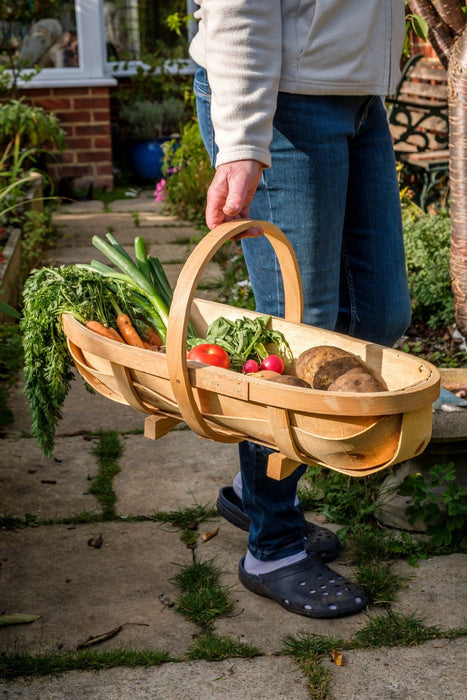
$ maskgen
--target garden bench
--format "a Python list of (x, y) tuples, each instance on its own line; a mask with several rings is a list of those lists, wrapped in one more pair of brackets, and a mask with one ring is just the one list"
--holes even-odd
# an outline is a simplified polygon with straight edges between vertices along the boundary
[(410, 58), (403, 69), (395, 95), (387, 98), (388, 115), (397, 161), (402, 165), (401, 178), (401, 185), (409, 187), (414, 193), (414, 200), (424, 211), (431, 201), (446, 199), (448, 189), (449, 167), (449, 126), (447, 92), (447, 73), (437, 58), (430, 58), (418, 54)]

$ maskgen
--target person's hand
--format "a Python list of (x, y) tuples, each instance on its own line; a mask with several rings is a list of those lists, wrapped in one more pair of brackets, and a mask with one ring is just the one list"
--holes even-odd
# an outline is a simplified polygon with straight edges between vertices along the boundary
[[(206, 217), (206, 223), (211, 230), (225, 221), (246, 219), (249, 215), (249, 206), (253, 198), (261, 177), (262, 164), (253, 160), (242, 160), (220, 165), (217, 169), (207, 194)], [(252, 228), (236, 237), (237, 238), (258, 236), (262, 234), (262, 230), (258, 228)]]

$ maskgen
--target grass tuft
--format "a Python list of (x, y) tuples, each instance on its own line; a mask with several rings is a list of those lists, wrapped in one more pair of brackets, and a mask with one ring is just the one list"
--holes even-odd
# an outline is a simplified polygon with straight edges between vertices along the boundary
[(418, 645), (433, 639), (445, 638), (452, 635), (453, 631), (447, 632), (443, 631), (437, 626), (426, 627), (421, 620), (413, 615), (405, 616), (392, 612), (369, 619), (365, 627), (357, 632), (352, 639), (350, 648), (367, 648)]
[(390, 563), (371, 561), (369, 563), (361, 565), (358, 569), (356, 578), (358, 583), (365, 591), (369, 597), (371, 603), (375, 605), (389, 605), (394, 599), (403, 582), (409, 579), (396, 573)]
[(111, 520), (116, 517), (115, 506), (117, 498), (113, 488), (113, 480), (115, 476), (120, 470), (118, 463), (119, 459), (123, 453), (123, 447), (117, 432), (113, 431), (101, 431), (97, 433), (98, 441), (92, 449), (92, 454), (97, 458), (99, 465), (99, 470), (88, 492), (96, 497), (102, 509), (102, 514), (103, 520)]
[(195, 506), (170, 512), (158, 511), (153, 516), (159, 521), (173, 524), (176, 527), (183, 529), (195, 529), (203, 521), (214, 518), (218, 518), (219, 515), (217, 510), (208, 508), (207, 505), (196, 504)]
[(344, 645), (344, 641), (327, 637), (323, 637), (311, 635), (288, 635), (284, 641), (283, 653), (292, 656), (306, 675), (308, 679), (308, 688), (311, 700), (326, 700), (329, 696), (331, 677), (330, 671), (323, 668), (320, 662), (323, 655), (328, 654), (333, 650), (338, 649), (342, 649)]
[(182, 590), (181, 594), (177, 597), (176, 609), (195, 624), (207, 627), (216, 617), (230, 614), (233, 609), (233, 605), (228, 596), (228, 588), (219, 583), (220, 569), (210, 561), (200, 562), (195, 560), (193, 564), (184, 568), (174, 579), (177, 584)]
[(168, 652), (164, 650), (150, 649), (138, 651), (131, 649), (120, 648), (113, 650), (98, 651), (91, 649), (58, 653), (26, 653), (4, 654), (0, 655), (0, 677), (9, 680), (24, 676), (46, 676), (76, 670), (101, 670), (121, 666), (133, 668), (141, 666), (145, 667), (156, 666), (170, 660)]
[(245, 644), (239, 640), (232, 639), (226, 636), (219, 636), (215, 634), (210, 630), (206, 630), (196, 638), (188, 653), (188, 659), (193, 660), (220, 661), (225, 659), (234, 657), (247, 658), (252, 658), (259, 655), (259, 651), (256, 647)]

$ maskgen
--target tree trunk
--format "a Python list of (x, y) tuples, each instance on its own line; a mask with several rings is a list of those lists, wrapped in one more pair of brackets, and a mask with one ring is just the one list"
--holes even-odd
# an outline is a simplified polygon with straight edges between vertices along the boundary
[(462, 35), (454, 42), (448, 68), (448, 82), (450, 149), (450, 173), (451, 205), (450, 210), (452, 226), (451, 249), (451, 274), (455, 311), (456, 324), (463, 336), (467, 338), (467, 32), (464, 28)]
[(421, 15), (428, 23), (430, 40), (439, 58), (448, 69), (448, 90), (450, 143), (449, 148), (451, 204), (450, 208), (451, 220), (451, 275), (456, 323), (463, 336), (467, 338), (467, 22), (466, 17), (462, 12), (460, 0), (408, 0), (408, 4), (412, 12)]

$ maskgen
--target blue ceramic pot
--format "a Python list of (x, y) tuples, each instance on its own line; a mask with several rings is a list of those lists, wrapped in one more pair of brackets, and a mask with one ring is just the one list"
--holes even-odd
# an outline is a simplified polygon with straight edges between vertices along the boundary
[(130, 166), (139, 179), (144, 180), (159, 180), (162, 176), (162, 167), (164, 156), (162, 149), (162, 145), (167, 139), (162, 138), (155, 140), (144, 140), (131, 142), (129, 145), (129, 156)]

